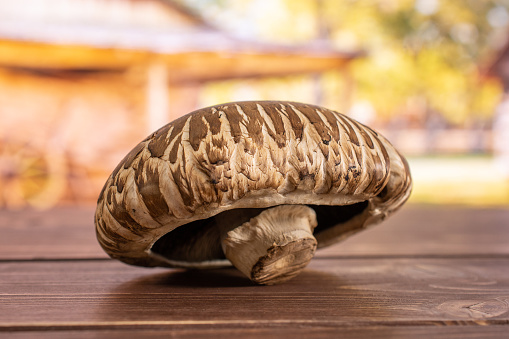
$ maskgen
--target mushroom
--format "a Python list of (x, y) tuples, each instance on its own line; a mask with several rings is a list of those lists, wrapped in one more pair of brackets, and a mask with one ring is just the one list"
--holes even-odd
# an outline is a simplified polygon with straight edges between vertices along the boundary
[(110, 176), (100, 194), (95, 217), (96, 231), (99, 243), (111, 257), (132, 265), (195, 268), (214, 268), (232, 264), (253, 281), (260, 284), (275, 284), (296, 276), (309, 262), (318, 248), (330, 245), (382, 220), (402, 205), (409, 197), (412, 183), (407, 162), (385, 138), (368, 127), (342, 114), (322, 107), (293, 102), (267, 101), (250, 101), (223, 104), (197, 110), (162, 127), (140, 143), (123, 159)]

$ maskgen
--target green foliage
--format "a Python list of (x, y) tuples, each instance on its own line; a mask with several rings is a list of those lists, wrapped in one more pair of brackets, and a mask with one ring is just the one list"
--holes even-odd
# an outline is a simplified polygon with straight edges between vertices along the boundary
[[(437, 9), (428, 14), (423, 14), (416, 9), (416, 2), (407, 0), (393, 1), (335, 1), (328, 1), (327, 17), (329, 23), (339, 38), (337, 42), (341, 43), (340, 38), (345, 35), (337, 32), (346, 31), (355, 36), (361, 46), (368, 50), (370, 57), (355, 64), (354, 76), (358, 86), (358, 97), (372, 101), (380, 115), (389, 117), (408, 110), (422, 110), (417, 113), (424, 117), (431, 111), (439, 111), (450, 123), (461, 124), (467, 122), (474, 117), (478, 119), (490, 116), (498, 100), (501, 89), (495, 82), (480, 82), (478, 67), (495, 48), (489, 44), (494, 38), (494, 28), (488, 23), (488, 13), (498, 6), (502, 12), (507, 6), (503, 1), (465, 1), (453, 0), (437, 2)], [(418, 107), (409, 107), (409, 99), (418, 97), (423, 100), (413, 102), (425, 102)]]

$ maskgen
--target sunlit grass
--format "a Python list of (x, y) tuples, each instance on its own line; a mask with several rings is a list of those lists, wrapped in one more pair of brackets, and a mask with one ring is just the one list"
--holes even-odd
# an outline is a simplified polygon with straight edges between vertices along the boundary
[(503, 176), (501, 171), (496, 166), (494, 160), (491, 156), (467, 155), (469, 156), (442, 156), (408, 157), (414, 182), (414, 186), (410, 201), (414, 203), (468, 205), (479, 206), (509, 206), (509, 178)]

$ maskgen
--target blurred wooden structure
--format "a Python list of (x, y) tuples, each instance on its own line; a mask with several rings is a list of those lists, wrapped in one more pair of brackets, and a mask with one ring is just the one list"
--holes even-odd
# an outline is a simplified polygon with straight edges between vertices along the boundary
[[(0, 0), (0, 143), (28, 144), (42, 152), (51, 148), (53, 154), (60, 154), (66, 167), (57, 171), (67, 175), (77, 188), (65, 193), (66, 199), (94, 200), (107, 174), (131, 147), (151, 132), (168, 122), (197, 108), (200, 89), (207, 81), (253, 77), (271, 77), (298, 74), (314, 74), (328, 70), (340, 70), (346, 73), (349, 61), (359, 56), (360, 52), (340, 52), (320, 43), (303, 46), (278, 46), (237, 39), (214, 28), (200, 17), (172, 1), (154, 0), (92, 0), (72, 1), (50, 0)], [(9, 172), (8, 180), (19, 179), (20, 165), (14, 162), (12, 154), (0, 154), (0, 174)], [(55, 191), (43, 195), (56, 197), (64, 193)], [(37, 190), (37, 184), (30, 184), (31, 190)], [(11, 196), (16, 189), (4, 193)], [(0, 200), (0, 206), (10, 205)], [(348, 90), (344, 99), (348, 100)]]
[[(360, 53), (338, 52), (325, 45), (316, 44), (296, 47), (270, 45), (237, 39), (215, 29), (196, 15), (171, 1), (153, 0), (138, 1), (132, 0), (101, 0), (71, 1), (65, 6), (59, 6), (60, 0), (37, 0), (39, 11), (36, 16), (25, 11), (34, 5), (34, 1), (22, 0), (17, 2), (1, 1), (0, 8), (4, 7), (0, 16), (0, 65), (8, 69), (62, 77), (77, 77), (89, 74), (123, 72), (133, 69), (142, 76), (148, 91), (148, 98), (163, 95), (161, 90), (185, 84), (226, 79), (312, 73), (344, 68), (347, 63)], [(149, 109), (149, 114), (168, 114), (168, 112), (153, 112)], [(169, 100), (161, 97), (154, 100)], [(186, 98), (185, 102), (194, 102)]]

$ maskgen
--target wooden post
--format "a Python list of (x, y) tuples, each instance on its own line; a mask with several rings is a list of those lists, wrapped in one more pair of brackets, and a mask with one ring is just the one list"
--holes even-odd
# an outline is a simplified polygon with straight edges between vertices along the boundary
[(169, 98), (168, 75), (168, 69), (166, 65), (160, 62), (154, 62), (148, 66), (147, 73), (146, 95), (147, 123), (148, 133), (151, 133), (169, 122)]

